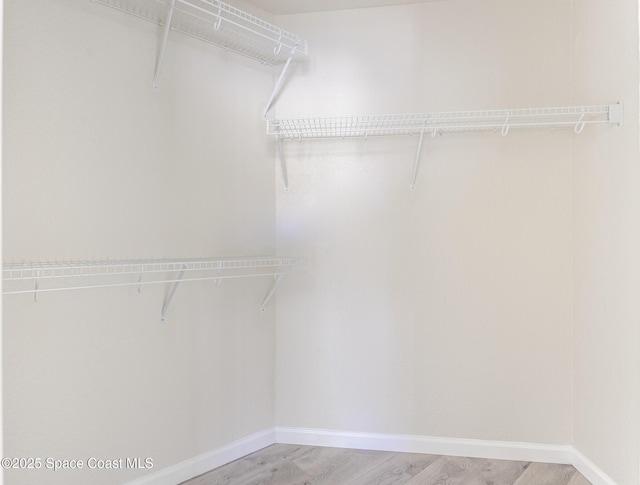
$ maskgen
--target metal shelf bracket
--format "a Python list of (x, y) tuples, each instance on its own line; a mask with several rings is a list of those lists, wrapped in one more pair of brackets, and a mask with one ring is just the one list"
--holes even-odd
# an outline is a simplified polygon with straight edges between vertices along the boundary
[[(222, 274), (222, 268), (221, 264), (217, 264), (217, 267), (215, 271), (216, 276), (218, 276)], [(219, 278), (214, 279), (216, 286), (220, 286), (222, 279), (221, 277)]]
[(417, 149), (416, 156), (414, 162), (412, 177), (410, 185), (411, 190), (415, 190), (415, 186), (418, 170), (420, 159), (423, 141), (424, 136), (426, 128), (425, 126), (421, 131)]
[(161, 313), (161, 322), (162, 324), (166, 323), (166, 313), (170, 304), (181, 281), (184, 277), (185, 273), (187, 269), (187, 265), (183, 265), (183, 269), (179, 274), (162, 308)]
[(271, 299), (281, 284), (284, 278), (285, 274), (279, 272), (274, 278), (274, 283), (265, 297), (261, 305), (261, 311), (265, 311), (268, 304)]
[(35, 279), (34, 298), (34, 302), (38, 302), (38, 297), (39, 283), (40, 271), (38, 271), (37, 270)]
[(159, 48), (158, 56), (153, 80), (153, 85), (154, 89), (158, 89), (160, 71), (168, 38), (169, 31), (171, 30), (171, 22), (176, 0), (171, 0), (168, 7), (168, 11), (164, 27), (164, 29), (160, 47)]
[(142, 287), (143, 283), (142, 282), (144, 270), (144, 268), (141, 268), (141, 269), (138, 280), (138, 286), (137, 291), (138, 293), (142, 293)]
[(277, 139), (278, 154), (280, 159), (282, 176), (285, 190), (287, 193), (289, 190), (289, 186), (287, 168), (286, 161), (284, 155), (283, 144), (283, 140), (280, 135)]
[[(276, 82), (271, 95), (268, 101), (264, 111), (263, 116), (266, 119), (268, 113), (274, 101), (282, 86), (284, 79), (284, 77), (289, 67), (294, 55), (297, 50), (292, 50), (290, 55), (287, 59), (283, 68)], [(274, 48), (274, 53), (277, 49), (278, 53), (283, 44), (279, 44), (278, 46)]]

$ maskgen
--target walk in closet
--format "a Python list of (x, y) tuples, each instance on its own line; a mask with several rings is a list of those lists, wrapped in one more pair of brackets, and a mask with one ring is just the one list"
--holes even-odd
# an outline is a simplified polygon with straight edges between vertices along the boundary
[(572, 465), (594, 485), (640, 484), (640, 168), (638, 3), (576, 0), (355, 0), (315, 2), (298, 0), (3, 0), (3, 452), (4, 484), (174, 485), (273, 444), (406, 452)]

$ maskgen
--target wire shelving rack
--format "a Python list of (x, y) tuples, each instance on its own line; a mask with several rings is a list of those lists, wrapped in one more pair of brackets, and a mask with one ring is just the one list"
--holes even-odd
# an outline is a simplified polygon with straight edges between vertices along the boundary
[(158, 88), (160, 70), (168, 38), (169, 31), (176, 31), (233, 52), (256, 60), (263, 64), (270, 65), (285, 64), (279, 77), (265, 111), (265, 116), (282, 84), (284, 76), (294, 56), (306, 56), (308, 51), (307, 41), (294, 34), (219, 0), (93, 0), (93, 1), (128, 13), (163, 26), (164, 32), (159, 50), (153, 82), (154, 87)]
[[(286, 61), (292, 52), (307, 55), (307, 41), (261, 19), (221, 1), (213, 0), (175, 0), (170, 21), (170, 29), (185, 34), (270, 65), (278, 64)], [(93, 0), (98, 3), (115, 8), (161, 25), (168, 25), (167, 19), (173, 0)]]
[(379, 136), (420, 134), (425, 132), (434, 136), (439, 134), (489, 131), (500, 132), (505, 136), (511, 128), (524, 128), (547, 127), (553, 128), (572, 127), (579, 133), (587, 124), (600, 123), (622, 123), (621, 105), (600, 105), (596, 106), (580, 106), (470, 111), (372, 115), (347, 116), (267, 120), (267, 134), (284, 139)]
[(161, 321), (165, 321), (166, 312), (179, 284), (184, 282), (205, 281), (212, 280), (219, 284), (222, 280), (229, 279), (261, 277), (273, 277), (274, 283), (260, 306), (264, 310), (285, 276), (304, 271), (307, 259), (300, 257), (258, 256), (253, 257), (168, 259), (94, 261), (4, 263), (3, 268), (3, 295), (26, 294), (32, 293), (36, 302), (40, 293), (80, 289), (137, 286), (139, 291), (144, 285), (159, 284), (174, 284), (163, 306), (161, 313)]
[(346, 116), (267, 120), (267, 134), (277, 138), (285, 189), (288, 190), (288, 182), (284, 152), (282, 144), (283, 140), (297, 140), (319, 138), (337, 138), (402, 135), (420, 135), (410, 187), (414, 189), (423, 141), (425, 134), (435, 137), (443, 134), (473, 132), (496, 132), (505, 137), (511, 129), (556, 128), (573, 128), (576, 134), (581, 133), (587, 124), (615, 123), (619, 126), (623, 123), (623, 104), (576, 106), (445, 112)]

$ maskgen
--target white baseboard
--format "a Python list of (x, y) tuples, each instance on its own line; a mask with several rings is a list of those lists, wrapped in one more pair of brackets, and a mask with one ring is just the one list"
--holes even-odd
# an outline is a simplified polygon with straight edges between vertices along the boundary
[(572, 446), (528, 443), (430, 437), (411, 435), (376, 434), (311, 429), (275, 427), (276, 441), (281, 443), (350, 448), (389, 451), (419, 453), (456, 456), (553, 463), (572, 464), (573, 450)]
[(174, 485), (199, 475), (247, 455), (275, 443), (275, 432), (273, 427), (269, 429), (256, 433), (223, 446), (158, 471), (127, 483), (126, 485)]
[(572, 462), (573, 466), (586, 478), (594, 485), (617, 485), (615, 481), (612, 479), (600, 469), (590, 460), (574, 447), (573, 452), (574, 458)]
[(550, 463), (571, 464), (595, 485), (616, 485), (616, 483), (603, 472), (592, 462), (572, 446), (547, 444), (430, 437), (423, 436), (368, 433), (302, 428), (276, 427), (259, 432), (130, 482), (125, 485), (174, 485), (240, 458), (275, 443), (291, 444), (417, 453)]

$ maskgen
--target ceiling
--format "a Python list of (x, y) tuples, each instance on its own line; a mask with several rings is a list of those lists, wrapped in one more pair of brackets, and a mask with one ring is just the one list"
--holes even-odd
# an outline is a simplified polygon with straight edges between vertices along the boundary
[(247, 0), (251, 3), (265, 10), (274, 14), (288, 14), (318, 12), (323, 11), (363, 8), (405, 4), (425, 3), (444, 0)]

